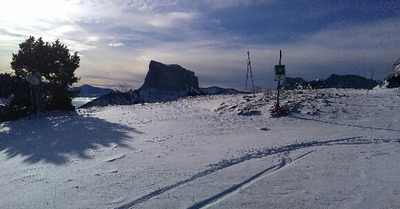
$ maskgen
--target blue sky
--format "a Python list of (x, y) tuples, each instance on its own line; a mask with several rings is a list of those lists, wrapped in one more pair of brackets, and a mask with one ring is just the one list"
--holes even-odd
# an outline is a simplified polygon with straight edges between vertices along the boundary
[(12, 53), (18, 53), (18, 45), (30, 36), (40, 37), (49, 42), (59, 39), (73, 52), (77, 51), (81, 58), (81, 67), (75, 72), (81, 79), (80, 84), (86, 83), (98, 86), (116, 87), (122, 84), (134, 89), (140, 87), (144, 80), (150, 60), (156, 60), (168, 64), (179, 64), (187, 69), (194, 71), (203, 87), (214, 85), (244, 89), (247, 63), (247, 51), (250, 51), (255, 86), (266, 88), (275, 88), (277, 83), (273, 79), (273, 66), (279, 62), (279, 50), (283, 50), (283, 63), (287, 68), (287, 75), (291, 77), (302, 77), (308, 80), (328, 77), (331, 73), (342, 74), (355, 74), (367, 77), (375, 70), (374, 79), (383, 79), (391, 70), (393, 63), (400, 58), (400, 2), (396, 0), (305, 0), (299, 1), (277, 0), (95, 0), (0, 0), (0, 72), (9, 72)]

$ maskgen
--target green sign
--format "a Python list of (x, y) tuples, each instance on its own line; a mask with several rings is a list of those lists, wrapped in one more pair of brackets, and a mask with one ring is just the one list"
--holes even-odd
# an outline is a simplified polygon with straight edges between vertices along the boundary
[(275, 65), (274, 70), (275, 68), (275, 79), (273, 80), (277, 81), (281, 81), (285, 79), (286, 75), (285, 65)]

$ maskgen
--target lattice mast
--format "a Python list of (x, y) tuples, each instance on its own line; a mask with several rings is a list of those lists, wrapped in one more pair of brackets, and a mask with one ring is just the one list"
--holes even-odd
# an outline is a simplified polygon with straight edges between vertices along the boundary
[(246, 81), (245, 90), (247, 90), (248, 81), (249, 73), (250, 73), (252, 84), (252, 92), (254, 95), (254, 83), (253, 76), (252, 72), (251, 63), (249, 52), (250, 51), (247, 51), (248, 59), (247, 64), (247, 68)]

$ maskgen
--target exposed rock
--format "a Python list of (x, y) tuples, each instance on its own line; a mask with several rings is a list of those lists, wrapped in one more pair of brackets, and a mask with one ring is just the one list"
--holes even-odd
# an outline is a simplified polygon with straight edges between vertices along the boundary
[(387, 83), (388, 83), (386, 87), (389, 88), (399, 88), (400, 86), (400, 75), (395, 75), (391, 76), (391, 77), (387, 79)]
[(192, 71), (187, 70), (179, 65), (174, 64), (172, 65), (166, 65), (162, 63), (158, 62), (152, 60), (149, 65), (149, 70), (145, 78), (144, 83), (140, 89), (140, 90), (145, 89), (154, 89), (166, 91), (181, 91), (186, 90), (189, 88), (199, 89), (199, 84), (198, 79)]
[(398, 59), (393, 65), (393, 70), (384, 80), (379, 86), (379, 87), (384, 88), (399, 88), (400, 86), (400, 59)]

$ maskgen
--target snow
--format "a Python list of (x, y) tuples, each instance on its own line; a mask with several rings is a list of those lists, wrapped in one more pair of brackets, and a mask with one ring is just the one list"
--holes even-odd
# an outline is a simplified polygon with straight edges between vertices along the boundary
[(55, 112), (40, 116), (0, 124), (0, 208), (397, 208), (400, 204), (399, 158), (400, 152), (400, 89), (359, 90), (325, 89), (306, 91), (283, 91), (281, 103), (292, 112), (286, 117), (275, 118), (269, 117), (269, 111), (276, 99), (276, 92), (259, 93), (254, 96), (240, 94), (191, 97), (169, 102), (120, 106), (95, 107), (86, 109), (80, 109), (75, 113)]

